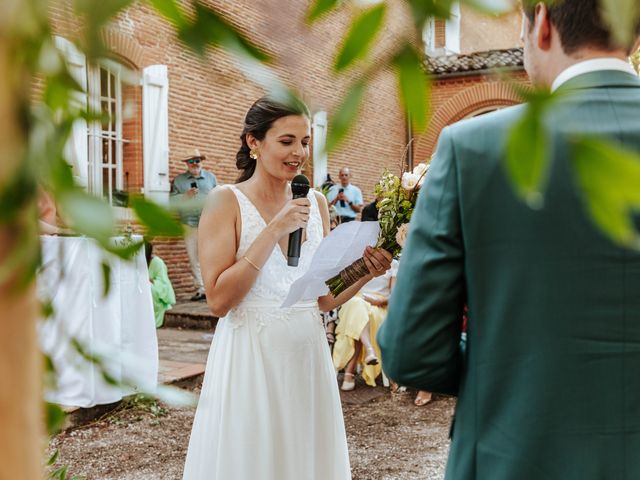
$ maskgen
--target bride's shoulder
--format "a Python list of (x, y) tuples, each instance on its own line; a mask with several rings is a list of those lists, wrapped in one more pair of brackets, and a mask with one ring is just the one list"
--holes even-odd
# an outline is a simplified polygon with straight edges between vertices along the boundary
[(229, 211), (238, 211), (238, 203), (232, 185), (224, 185), (213, 189), (207, 196), (206, 201), (206, 210), (207, 210), (213, 213), (224, 213), (228, 215)]

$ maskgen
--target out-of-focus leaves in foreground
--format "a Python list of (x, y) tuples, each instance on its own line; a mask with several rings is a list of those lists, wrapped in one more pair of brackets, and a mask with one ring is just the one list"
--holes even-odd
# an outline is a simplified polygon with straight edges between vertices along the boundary
[(306, 21), (309, 23), (316, 21), (320, 17), (334, 9), (338, 5), (338, 0), (316, 0), (307, 12)]
[(326, 141), (326, 150), (330, 151), (337, 147), (344, 139), (355, 122), (358, 114), (362, 99), (366, 90), (367, 83), (363, 80), (359, 80), (349, 90), (346, 96), (331, 120), (329, 124), (330, 125)]
[(444, 19), (448, 19), (450, 16), (451, 7), (455, 0), (407, 0), (410, 6), (416, 27), (421, 30), (424, 27), (426, 20), (432, 17)]
[(179, 236), (183, 234), (183, 227), (170, 212), (155, 203), (151, 202), (140, 196), (134, 196), (131, 200), (131, 205), (138, 219), (148, 228), (147, 235), (152, 236)]
[[(66, 415), (60, 406), (58, 405), (47, 402), (45, 405), (45, 414), (47, 430), (50, 435), (57, 433), (61, 429), (65, 419)], [(55, 463), (55, 459), (49, 464)]]
[(524, 114), (512, 128), (507, 141), (507, 155), (505, 159), (505, 167), (513, 183), (514, 189), (518, 195), (532, 208), (541, 208), (544, 200), (543, 191), (549, 167), (548, 142), (548, 136), (544, 126), (542, 117), (555, 98), (548, 90), (537, 90), (529, 91), (522, 88), (516, 87), (520, 94), (526, 102)]
[(609, 25), (615, 41), (621, 45), (628, 45), (637, 37), (636, 28), (640, 19), (640, 2), (637, 0), (600, 0), (601, 10), (605, 19)]
[(191, 23), (177, 25), (180, 39), (184, 41), (186, 45), (201, 55), (205, 53), (207, 46), (220, 46), (231, 52), (241, 56), (248, 56), (262, 62), (271, 62), (271, 57), (265, 53), (242, 35), (226, 19), (210, 8), (196, 1), (195, 6), (195, 20)]
[(354, 62), (365, 57), (369, 51), (376, 37), (379, 33), (383, 24), (386, 11), (386, 4), (382, 3), (364, 11), (353, 21), (335, 60), (334, 68), (337, 72), (344, 70)]
[(396, 56), (393, 60), (393, 65), (396, 73), (402, 103), (412, 122), (413, 126), (416, 131), (421, 132), (426, 128), (428, 118), (429, 83), (425, 70), (420, 59), (420, 55), (411, 45), (407, 44)]
[(464, 3), (483, 13), (494, 15), (504, 14), (512, 11), (518, 7), (518, 3), (511, 0), (463, 0)]
[(636, 152), (625, 149), (603, 140), (581, 138), (574, 141), (574, 163), (577, 180), (582, 189), (582, 196), (595, 223), (616, 242), (626, 247), (640, 249), (640, 235), (633, 224), (633, 214), (640, 214), (640, 155)]
[(179, 28), (183, 28), (187, 22), (185, 18), (177, 4), (175, 0), (148, 0), (151, 5), (160, 13), (166, 18)]

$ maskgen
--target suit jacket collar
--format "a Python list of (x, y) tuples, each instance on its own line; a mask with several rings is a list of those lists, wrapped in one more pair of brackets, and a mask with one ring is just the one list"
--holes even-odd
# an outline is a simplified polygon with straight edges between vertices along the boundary
[(632, 74), (621, 71), (607, 70), (600, 70), (582, 74), (572, 78), (560, 86), (557, 90), (558, 93), (563, 92), (568, 92), (574, 90), (580, 90), (592, 88), (611, 87), (621, 87), (625, 88), (634, 87), (640, 88), (640, 77)]

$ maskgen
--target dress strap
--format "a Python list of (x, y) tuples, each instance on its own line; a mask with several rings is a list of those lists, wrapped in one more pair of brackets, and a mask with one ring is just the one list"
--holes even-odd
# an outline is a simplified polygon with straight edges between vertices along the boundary
[(234, 185), (226, 185), (234, 194), (239, 205), (241, 230), (240, 240), (238, 250), (235, 257), (240, 258), (248, 248), (262, 228), (263, 221), (259, 214), (251, 202), (241, 190)]

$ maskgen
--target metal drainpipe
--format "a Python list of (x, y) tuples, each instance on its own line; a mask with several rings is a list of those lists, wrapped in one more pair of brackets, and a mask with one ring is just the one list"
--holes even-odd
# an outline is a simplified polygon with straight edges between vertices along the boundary
[(408, 112), (405, 116), (406, 120), (406, 130), (405, 145), (407, 145), (406, 150), (406, 167), (407, 171), (412, 171), (414, 158), (413, 157), (413, 134), (411, 118)]

